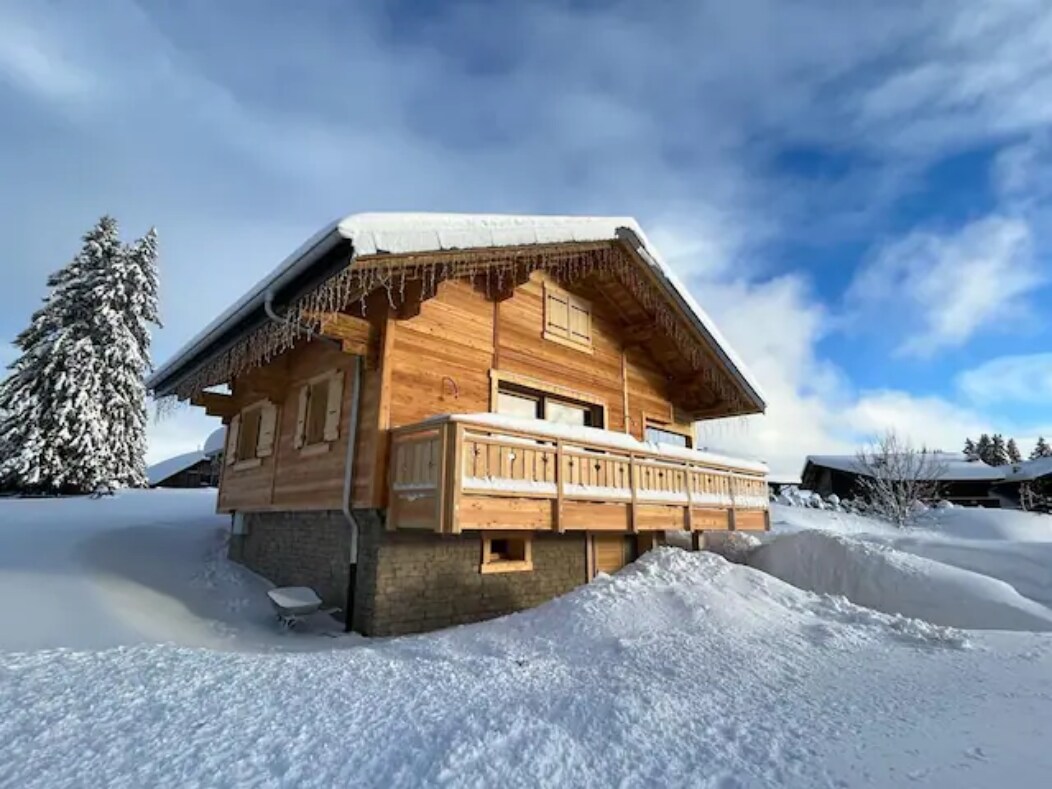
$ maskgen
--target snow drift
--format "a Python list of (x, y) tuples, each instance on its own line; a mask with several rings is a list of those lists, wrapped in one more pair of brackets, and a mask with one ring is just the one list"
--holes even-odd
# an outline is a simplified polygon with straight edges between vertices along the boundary
[(1010, 585), (1000, 580), (894, 549), (822, 531), (804, 531), (776, 536), (749, 556), (750, 565), (803, 589), (825, 594), (840, 595), (857, 604), (880, 611), (922, 619), (933, 624), (970, 629), (992, 629), (1046, 631), (1052, 630), (1052, 611), (1020, 594)]

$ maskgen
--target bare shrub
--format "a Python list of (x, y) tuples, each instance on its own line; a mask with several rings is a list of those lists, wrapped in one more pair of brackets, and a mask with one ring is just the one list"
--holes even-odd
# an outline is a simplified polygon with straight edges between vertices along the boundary
[(893, 431), (889, 430), (882, 436), (876, 438), (855, 456), (860, 476), (857, 483), (861, 496), (867, 501), (870, 511), (891, 521), (900, 527), (905, 525), (916, 515), (917, 503), (931, 503), (938, 497), (940, 479), (946, 474), (947, 467), (939, 454), (924, 448), (916, 449), (906, 440), (902, 439)]

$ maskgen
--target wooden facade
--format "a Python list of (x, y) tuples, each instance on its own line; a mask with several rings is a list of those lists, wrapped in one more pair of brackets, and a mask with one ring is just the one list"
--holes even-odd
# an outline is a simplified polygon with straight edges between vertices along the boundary
[[(596, 444), (567, 446), (527, 433), (489, 429), (463, 421), (431, 421), (444, 415), (496, 412), (501, 392), (542, 397), (588, 410), (591, 427), (644, 439), (648, 425), (687, 437), (690, 433), (674, 375), (662, 367), (653, 334), (626, 329), (623, 303), (592, 283), (573, 288), (573, 297), (590, 311), (589, 343), (579, 347), (544, 336), (546, 288), (559, 287), (543, 272), (535, 272), (511, 291), (495, 295), (475, 281), (443, 281), (432, 298), (399, 301), (382, 292), (355, 310), (324, 317), (322, 335), (233, 380), (231, 396), (210, 405), (228, 421), (262, 402), (275, 409), (274, 449), (260, 457), (238, 458), (230, 435), (218, 502), (221, 511), (332, 510), (341, 507), (355, 370), (354, 355), (362, 357), (351, 503), (354, 508), (386, 511), (389, 527), (456, 533), (469, 529), (579, 530), (632, 532), (677, 529), (765, 528), (766, 484), (762, 473), (662, 455), (660, 450), (629, 452)], [(338, 432), (331, 440), (309, 446), (296, 445), (301, 393), (321, 376), (343, 376)]]

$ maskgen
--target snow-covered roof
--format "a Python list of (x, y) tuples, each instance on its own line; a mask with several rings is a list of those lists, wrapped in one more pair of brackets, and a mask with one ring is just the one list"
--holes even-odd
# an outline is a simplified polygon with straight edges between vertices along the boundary
[(146, 471), (148, 483), (153, 486), (187, 469), (208, 458), (204, 452), (198, 450), (169, 458), (148, 467)]
[(1012, 465), (1008, 468), (1003, 479), (1007, 482), (1028, 482), (1052, 474), (1052, 457), (1042, 457)]
[[(933, 453), (937, 463), (946, 469), (938, 478), (943, 481), (999, 481), (1005, 478), (1005, 468), (990, 466), (979, 460), (970, 458), (962, 453)], [(855, 474), (863, 474), (864, 470), (856, 455), (811, 455), (806, 458), (805, 468), (809, 464)]]
[(559, 438), (633, 452), (649, 452), (696, 462), (730, 467), (736, 469), (766, 474), (769, 468), (760, 461), (741, 458), (702, 449), (690, 449), (672, 445), (638, 440), (626, 433), (598, 428), (559, 424), (545, 420), (525, 418), (487, 412), (476, 413), (441, 415), (427, 421), (442, 421), (446, 420), (473, 423), (492, 428), (526, 432), (548, 438)]
[(207, 457), (212, 457), (220, 453), (224, 450), (226, 435), (226, 426), (215, 429), (206, 439), (203, 450), (203, 454)]
[(179, 351), (147, 381), (148, 388), (164, 394), (181, 374), (182, 368), (207, 351), (211, 345), (261, 307), (268, 293), (275, 293), (301, 275), (342, 241), (350, 241), (355, 257), (384, 253), (399, 254), (508, 246), (614, 240), (622, 240), (630, 244), (653, 271), (702, 334), (710, 338), (714, 349), (749, 392), (759, 408), (765, 408), (765, 397), (758, 382), (712, 321), (649, 241), (636, 221), (629, 217), (595, 217), (422, 213), (364, 213), (351, 215), (324, 228), (285, 260), (269, 275)]

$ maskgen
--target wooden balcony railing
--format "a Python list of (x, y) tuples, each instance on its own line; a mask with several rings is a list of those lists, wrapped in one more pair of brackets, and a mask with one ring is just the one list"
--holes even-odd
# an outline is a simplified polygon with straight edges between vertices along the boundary
[(489, 424), (479, 418), (452, 416), (392, 430), (388, 525), (392, 528), (427, 529), (453, 534), (466, 529), (628, 531), (728, 529), (765, 529), (767, 524), (767, 483), (763, 471), (710, 461), (703, 454), (670, 448), (668, 452), (626, 448), (624, 444), (649, 447), (605, 431), (587, 431), (597, 438), (585, 441), (559, 437), (541, 423), (536, 430)]

